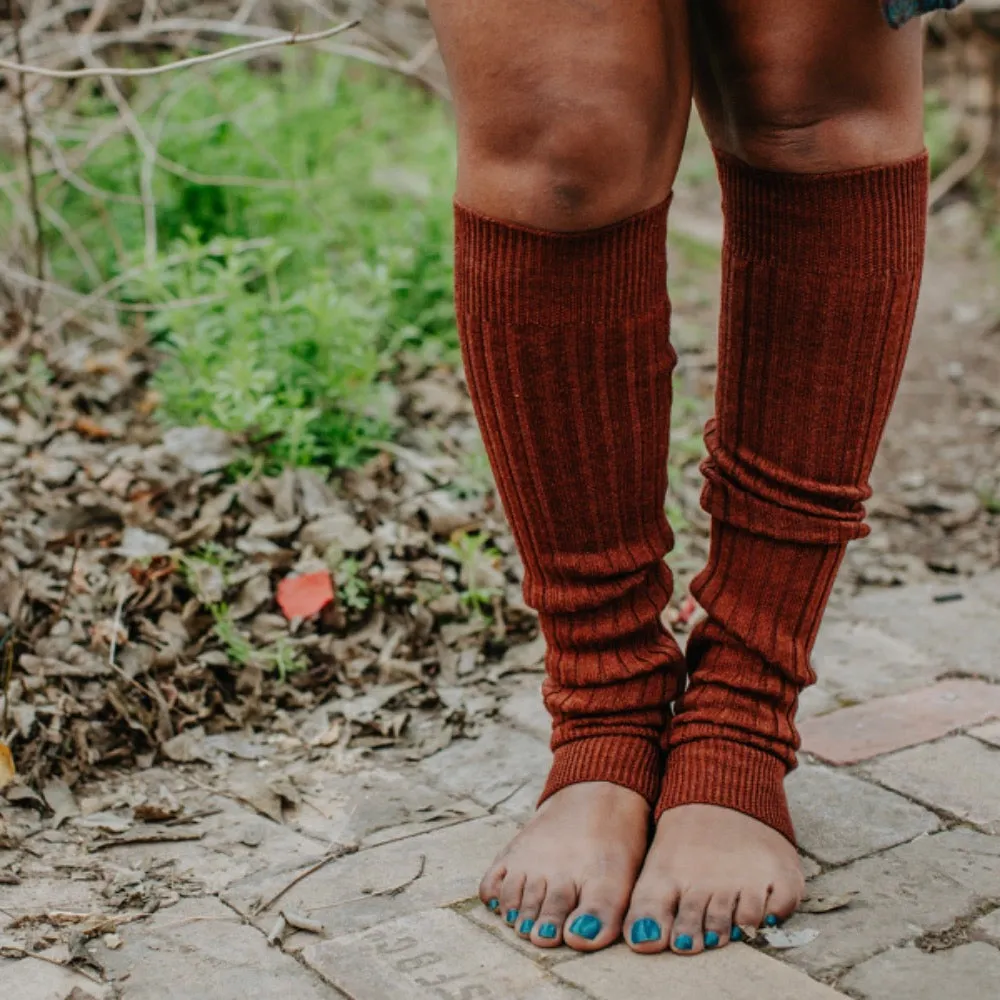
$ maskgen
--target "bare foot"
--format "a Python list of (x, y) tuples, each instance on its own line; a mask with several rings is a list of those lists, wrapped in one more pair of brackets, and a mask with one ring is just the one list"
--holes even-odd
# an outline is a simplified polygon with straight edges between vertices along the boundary
[(670, 949), (679, 954), (694, 954), (729, 943), (735, 927), (775, 925), (792, 914), (804, 895), (804, 879), (797, 851), (783, 835), (747, 815), (722, 807), (694, 804), (667, 810), (658, 821), (656, 834), (634, 891), (625, 925), (625, 938), (634, 951), (648, 953)]
[(594, 951), (613, 943), (621, 932), (622, 920), (648, 845), (650, 809), (643, 797), (632, 791), (606, 782), (590, 782), (567, 786), (550, 797), (496, 860), (479, 886), (482, 901), (537, 947), (554, 947), (564, 942), (576, 950)]

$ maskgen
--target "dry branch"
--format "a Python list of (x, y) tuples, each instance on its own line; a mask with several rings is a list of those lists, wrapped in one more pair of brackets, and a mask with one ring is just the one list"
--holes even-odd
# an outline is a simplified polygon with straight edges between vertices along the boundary
[[(360, 22), (355, 19), (321, 31), (304, 34), (292, 32), (280, 36), (243, 44), (211, 53), (186, 58), (158, 66), (137, 68), (111, 67), (90, 67), (73, 70), (60, 70), (22, 63), (20, 53), (18, 62), (0, 59), (0, 68), (12, 71), (22, 75), (30, 74), (56, 80), (76, 80), (88, 78), (132, 78), (149, 77), (239, 56), (244, 56), (274, 47), (298, 45), (322, 41), (358, 26)], [(91, 53), (86, 50), (79, 55), (84, 58)]]

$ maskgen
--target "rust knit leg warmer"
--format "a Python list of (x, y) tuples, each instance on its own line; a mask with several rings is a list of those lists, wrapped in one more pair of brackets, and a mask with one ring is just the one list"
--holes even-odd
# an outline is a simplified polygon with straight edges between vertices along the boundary
[(800, 744), (793, 720), (800, 690), (815, 680), (809, 656), (847, 541), (865, 535), (863, 503), (870, 494), (868, 479), (901, 374), (917, 300), (925, 238), (927, 163), (925, 155), (893, 165), (835, 174), (797, 175), (756, 170), (722, 153), (718, 156), (726, 223), (716, 416), (708, 426), (703, 505), (712, 517), (711, 557), (691, 589), (709, 616), (694, 631), (688, 648), (689, 686), (674, 710), (667, 770), (656, 813), (687, 803), (712, 803), (747, 813), (794, 839), (782, 785)]
[(672, 371), (677, 360), (670, 345), (665, 251), (666, 203), (605, 229), (573, 234), (546, 233), (497, 222), (456, 205), (456, 307), (468, 385), (502, 502), (524, 563), (524, 599), (538, 611), (547, 646), (544, 699), (553, 720), (554, 765), (542, 799), (570, 784), (601, 780), (628, 787), (655, 803), (662, 775), (662, 735), (684, 666), (678, 647), (659, 620), (673, 585), (663, 558), (673, 542), (664, 514)]

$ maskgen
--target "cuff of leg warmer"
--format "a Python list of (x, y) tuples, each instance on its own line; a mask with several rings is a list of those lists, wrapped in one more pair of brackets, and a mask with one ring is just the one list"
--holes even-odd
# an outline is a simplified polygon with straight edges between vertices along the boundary
[(768, 753), (743, 744), (727, 740), (707, 739), (681, 744), (670, 750), (667, 762), (666, 774), (656, 808), (656, 820), (668, 809), (687, 804), (708, 804), (732, 809), (750, 816), (778, 831), (795, 845), (795, 836), (783, 784), (788, 769), (782, 761)]
[(556, 792), (569, 785), (587, 782), (604, 781), (627, 788), (642, 796), (651, 806), (657, 801), (662, 775), (662, 751), (656, 743), (642, 737), (615, 735), (580, 738), (555, 748), (553, 763), (539, 805)]

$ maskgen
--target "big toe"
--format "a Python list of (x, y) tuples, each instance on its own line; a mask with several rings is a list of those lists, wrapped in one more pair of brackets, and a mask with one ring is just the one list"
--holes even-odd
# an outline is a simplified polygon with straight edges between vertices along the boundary
[(582, 951), (594, 951), (608, 946), (619, 937), (628, 900), (627, 891), (623, 891), (623, 880), (585, 882), (577, 907), (567, 916), (564, 933), (565, 943), (572, 948)]

